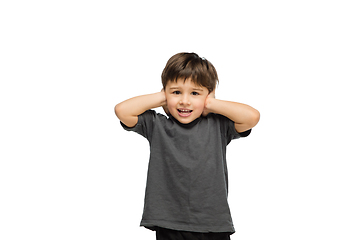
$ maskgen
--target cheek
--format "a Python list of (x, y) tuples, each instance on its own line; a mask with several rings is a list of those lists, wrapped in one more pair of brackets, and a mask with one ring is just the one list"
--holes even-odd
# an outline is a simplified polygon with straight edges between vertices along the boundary
[(196, 109), (202, 112), (204, 108), (205, 104), (205, 101), (201, 99), (202, 100), (199, 100), (195, 102), (194, 102), (193, 106), (197, 108)]
[(167, 106), (170, 111), (177, 107), (177, 101), (174, 99), (170, 97), (171, 98), (167, 98)]
[(170, 98), (167, 98), (167, 105), (168, 107), (172, 107), (175, 106), (176, 103), (175, 103), (174, 99)]

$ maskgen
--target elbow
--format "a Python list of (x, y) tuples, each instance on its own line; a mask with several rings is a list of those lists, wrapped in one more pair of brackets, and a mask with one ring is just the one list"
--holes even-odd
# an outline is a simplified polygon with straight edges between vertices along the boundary
[(256, 123), (258, 123), (260, 119), (260, 113), (257, 109), (256, 112), (254, 119), (256, 120)]
[(258, 110), (254, 109), (251, 115), (251, 123), (253, 124), (251, 124), (253, 127), (257, 125), (260, 119), (260, 112)]
[(115, 111), (115, 113), (119, 120), (124, 124), (129, 127), (133, 127), (137, 124), (138, 118), (139, 117), (131, 115), (129, 108), (130, 107), (126, 104), (120, 103), (116, 105), (114, 109)]
[(114, 109), (116, 115), (119, 119), (120, 121), (122, 118), (123, 108), (122, 103), (120, 103), (116, 105)]

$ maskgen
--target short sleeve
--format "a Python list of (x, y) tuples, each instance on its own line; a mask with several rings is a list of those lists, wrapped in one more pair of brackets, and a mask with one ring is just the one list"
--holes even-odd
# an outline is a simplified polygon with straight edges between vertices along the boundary
[(222, 130), (225, 134), (227, 139), (227, 143), (230, 143), (231, 140), (236, 139), (243, 137), (248, 137), (246, 136), (250, 135), (252, 129), (239, 133), (237, 132), (235, 128), (235, 124), (233, 121), (226, 117), (221, 115), (218, 115), (220, 118), (221, 125), (223, 130)]
[(156, 116), (156, 112), (153, 110), (148, 110), (138, 116), (138, 120), (137, 124), (133, 127), (129, 127), (120, 121), (121, 126), (126, 130), (128, 131), (132, 131), (137, 133), (148, 139), (151, 139), (154, 126), (154, 124)]

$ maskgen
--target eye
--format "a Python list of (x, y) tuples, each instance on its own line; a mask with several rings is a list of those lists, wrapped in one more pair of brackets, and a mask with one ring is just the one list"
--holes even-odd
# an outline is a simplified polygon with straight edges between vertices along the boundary
[(197, 92), (193, 92), (190, 94), (195, 95), (199, 95), (199, 93)]
[(180, 94), (180, 91), (173, 91), (173, 94), (177, 95)]

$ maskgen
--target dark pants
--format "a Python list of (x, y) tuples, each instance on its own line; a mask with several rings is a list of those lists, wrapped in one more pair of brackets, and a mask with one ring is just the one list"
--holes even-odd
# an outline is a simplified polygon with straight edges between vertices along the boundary
[(218, 233), (202, 233), (194, 232), (180, 231), (168, 229), (157, 227), (156, 230), (156, 240), (230, 240), (230, 233), (222, 233), (224, 232)]

